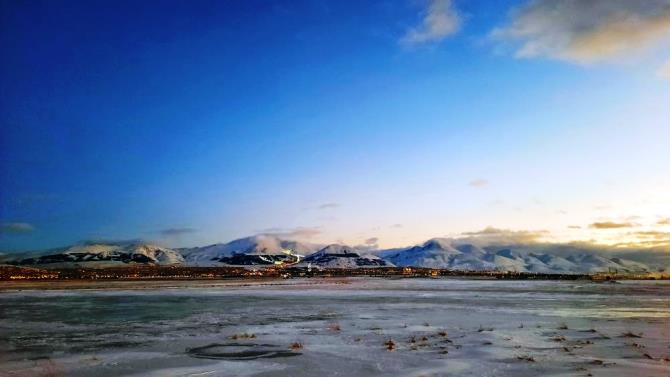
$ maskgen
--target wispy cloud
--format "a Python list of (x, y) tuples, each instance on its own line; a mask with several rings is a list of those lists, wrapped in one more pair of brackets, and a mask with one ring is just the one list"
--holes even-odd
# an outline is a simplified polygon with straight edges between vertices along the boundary
[(666, 0), (537, 0), (528, 2), (523, 6), (515, 10), (508, 25), (494, 30), (492, 35), (495, 40), (516, 44), (516, 57), (525, 58), (543, 57), (562, 60), (582, 64), (613, 60), (629, 56), (668, 42), (670, 38), (670, 2)]
[(258, 232), (262, 234), (272, 235), (283, 238), (290, 239), (305, 239), (312, 238), (321, 234), (323, 232), (317, 227), (297, 227), (293, 228), (267, 228)]
[(481, 179), (475, 179), (469, 182), (468, 185), (472, 187), (483, 187), (489, 185), (489, 181), (485, 179)]
[(670, 60), (667, 61), (667, 62), (663, 64), (657, 72), (657, 75), (662, 78), (666, 79), (670, 79)]
[(571, 229), (581, 229), (581, 226), (575, 225), (569, 225), (568, 228)]
[(657, 225), (670, 225), (670, 218), (665, 218), (657, 221)]
[(365, 252), (368, 252), (379, 249), (379, 247), (378, 243), (379, 239), (376, 237), (372, 237), (367, 239), (366, 239), (363, 244), (357, 245), (354, 246), (354, 249)]
[(486, 227), (485, 229), (477, 231), (461, 233), (461, 238), (474, 243), (483, 244), (526, 244), (535, 243), (551, 235), (547, 230), (517, 230), (501, 229), (493, 227)]
[(400, 229), (398, 228), (403, 228), (403, 224), (397, 223), (398, 224), (393, 224), (392, 223), (391, 228)]
[(5, 223), (0, 224), (0, 233), (9, 233), (13, 234), (24, 233), (28, 233), (34, 231), (34, 226), (28, 223), (20, 222), (11, 222)]
[(638, 226), (638, 224), (630, 222), (620, 222), (604, 221), (602, 222), (595, 222), (589, 225), (590, 228), (595, 229), (608, 229), (629, 228), (637, 226)]
[(380, 238), (375, 237), (372, 237), (365, 240), (365, 242), (366, 245), (376, 245), (378, 243), (379, 239)]
[(659, 238), (663, 238), (667, 239), (670, 238), (670, 232), (656, 231), (640, 231), (636, 232), (633, 232), (628, 234), (643, 237)]
[(332, 209), (340, 207), (340, 203), (330, 202), (328, 203), (324, 203), (318, 206), (317, 208), (321, 210)]
[(451, 0), (431, 0), (427, 2), (427, 8), (423, 11), (421, 23), (417, 26), (408, 30), (400, 40), (400, 43), (406, 46), (414, 46), (429, 43), (438, 42), (455, 33), (460, 29), (461, 23), (461, 18), (455, 9)]
[(630, 242), (623, 244), (626, 246), (642, 246), (651, 247), (670, 246), (670, 232), (656, 231), (639, 231), (635, 232), (629, 232), (627, 236), (632, 236), (636, 238), (635, 242)]
[(176, 236), (193, 233), (197, 232), (197, 230), (192, 228), (168, 228), (160, 231), (159, 232), (161, 235), (166, 236)]

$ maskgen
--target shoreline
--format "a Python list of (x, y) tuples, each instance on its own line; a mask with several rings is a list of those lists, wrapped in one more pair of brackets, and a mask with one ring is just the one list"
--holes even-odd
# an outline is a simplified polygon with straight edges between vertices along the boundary
[(670, 280), (670, 273), (619, 273), (615, 271), (592, 273), (539, 273), (504, 271), (466, 271), (409, 267), (384, 267), (345, 269), (337, 269), (309, 268), (289, 266), (255, 266), (194, 267), (180, 266), (147, 266), (143, 265), (101, 268), (82, 267), (62, 268), (46, 268), (42, 266), (31, 267), (23, 266), (5, 265), (0, 267), (0, 288), (8, 282), (42, 282), (49, 284), (56, 282), (111, 282), (162, 281), (166, 282), (187, 281), (213, 281), (244, 280), (248, 281), (280, 279), (307, 278), (342, 278), (353, 277), (409, 279), (414, 278), (510, 280), (579, 280), (601, 282), (621, 280)]
[[(319, 287), (330, 285), (347, 285), (362, 281), (407, 280), (424, 279), (450, 281), (500, 281), (494, 278), (481, 278), (461, 276), (434, 278), (414, 277), (401, 277), (393, 276), (389, 277), (361, 276), (326, 276), (318, 277), (286, 279), (273, 277), (247, 278), (238, 277), (214, 279), (133, 279), (99, 280), (74, 279), (70, 280), (24, 280), (0, 281), (0, 293), (28, 290), (133, 290), (168, 289), (200, 289), (219, 288), (270, 287), (277, 287), (281, 286), (292, 287), (297, 286), (306, 287), (310, 286)], [(573, 280), (544, 280), (538, 279), (534, 281), (551, 281), (562, 282), (579, 281), (596, 284), (607, 283), (607, 281), (598, 281), (589, 279)], [(627, 279), (624, 281), (637, 282), (651, 281), (649, 279), (643, 280)], [(524, 279), (506, 279), (503, 281), (520, 281)]]

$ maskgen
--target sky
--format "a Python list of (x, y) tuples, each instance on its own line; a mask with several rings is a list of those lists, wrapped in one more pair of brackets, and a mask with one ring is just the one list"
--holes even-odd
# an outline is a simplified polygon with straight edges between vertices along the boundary
[(670, 0), (527, 0), (490, 2), (473, 0), (325, 1), (11, 1), (0, 2), (0, 221), (0, 252), (62, 247), (82, 240), (148, 239), (173, 247), (204, 245), (261, 233), (325, 243), (367, 244), (382, 248), (410, 245), (435, 237), (488, 233), (532, 232), (546, 242), (584, 241), (611, 246), (670, 247)]

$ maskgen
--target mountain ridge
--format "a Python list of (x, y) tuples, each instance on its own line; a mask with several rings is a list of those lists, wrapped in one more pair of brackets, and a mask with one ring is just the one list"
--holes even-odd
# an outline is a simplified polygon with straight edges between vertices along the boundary
[(614, 270), (626, 272), (658, 271), (670, 267), (670, 255), (658, 252), (605, 252), (593, 247), (575, 244), (535, 244), (483, 245), (461, 239), (447, 238), (432, 238), (421, 244), (402, 248), (371, 251), (363, 248), (338, 244), (324, 245), (287, 239), (272, 234), (261, 234), (233, 240), (229, 242), (189, 248), (169, 248), (138, 240), (112, 242), (108, 241), (86, 241), (66, 247), (15, 254), (0, 254), (0, 263), (23, 265), (41, 265), (49, 267), (110, 267), (126, 264), (204, 266), (217, 266), (238, 265), (259, 266), (289, 263), (298, 266), (308, 266), (328, 268), (342, 268), (408, 266), (473, 271), (487, 270), (548, 273), (590, 273)]

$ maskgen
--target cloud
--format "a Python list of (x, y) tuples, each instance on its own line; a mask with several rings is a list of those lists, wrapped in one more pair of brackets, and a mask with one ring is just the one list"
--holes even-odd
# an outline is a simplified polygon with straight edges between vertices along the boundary
[(636, 232), (628, 233), (631, 235), (642, 237), (657, 238), (670, 239), (670, 232), (656, 231), (640, 231)]
[(0, 233), (8, 233), (13, 234), (24, 233), (28, 233), (34, 231), (34, 226), (28, 223), (18, 222), (12, 222), (8, 223), (2, 223), (0, 226)]
[(316, 227), (297, 227), (293, 228), (270, 228), (262, 230), (258, 233), (276, 236), (281, 238), (290, 239), (300, 239), (311, 238), (319, 235), (322, 233), (321, 230)]
[(474, 187), (483, 187), (488, 185), (489, 183), (489, 181), (485, 179), (474, 179), (468, 183), (469, 186)]
[(331, 202), (329, 203), (325, 203), (318, 206), (317, 208), (321, 210), (337, 208), (341, 205), (338, 203)]
[(657, 221), (657, 225), (670, 225), (670, 218), (665, 218)]
[(160, 235), (167, 236), (178, 236), (180, 235), (193, 233), (197, 232), (197, 230), (192, 228), (169, 228), (159, 231)]
[(657, 75), (662, 78), (666, 79), (670, 79), (670, 60), (669, 60), (662, 66), (660, 68), (657, 72)]
[(400, 40), (400, 43), (406, 46), (416, 46), (421, 44), (438, 42), (455, 33), (460, 29), (461, 23), (461, 18), (454, 8), (451, 0), (431, 0), (427, 2), (427, 8), (423, 13), (421, 23), (417, 26), (408, 30)]
[(633, 236), (637, 240), (624, 243), (618, 246), (631, 247), (651, 247), (670, 246), (670, 232), (656, 231), (638, 231), (636, 232), (630, 232), (626, 234), (629, 236)]
[(403, 224), (397, 223), (392, 225), (391, 224), (391, 228), (397, 228), (395, 229), (403, 228)]
[(581, 64), (609, 61), (628, 56), (656, 47), (670, 40), (670, 0), (537, 0), (528, 2), (513, 12), (509, 24), (492, 32), (493, 38), (500, 41), (513, 43), (517, 46), (516, 56), (522, 58), (546, 57)]
[(575, 225), (569, 225), (568, 228), (571, 229), (581, 229), (581, 226)]
[(589, 225), (590, 228), (595, 229), (609, 229), (628, 228), (637, 226), (639, 225), (634, 223), (628, 222), (619, 222), (606, 221), (602, 222), (595, 222)]
[(370, 252), (379, 249), (378, 240), (380, 240), (376, 237), (372, 237), (365, 240), (363, 244), (353, 246), (354, 249), (359, 251), (362, 252)]
[(545, 230), (522, 230), (516, 231), (512, 230), (495, 228), (489, 226), (482, 230), (478, 231), (461, 233), (460, 239), (475, 243), (482, 245), (495, 244), (530, 244), (539, 242), (551, 234)]

